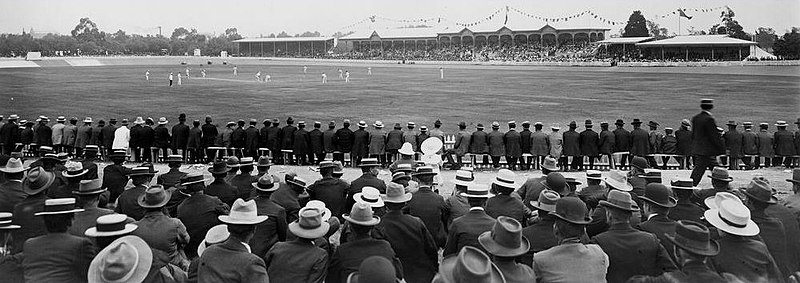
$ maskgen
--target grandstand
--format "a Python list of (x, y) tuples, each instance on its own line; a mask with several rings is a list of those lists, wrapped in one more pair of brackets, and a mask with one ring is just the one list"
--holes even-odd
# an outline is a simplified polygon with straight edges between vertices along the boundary
[(337, 46), (337, 39), (333, 37), (287, 37), (285, 38), (247, 38), (234, 41), (238, 46), (238, 52), (241, 56), (254, 57), (321, 57), (328, 53), (333, 47)]

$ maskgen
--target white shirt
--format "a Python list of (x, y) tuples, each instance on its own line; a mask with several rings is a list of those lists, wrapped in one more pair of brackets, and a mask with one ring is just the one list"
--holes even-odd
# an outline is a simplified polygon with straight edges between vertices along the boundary
[(112, 149), (129, 149), (130, 131), (126, 126), (122, 126), (115, 130), (113, 143), (112, 145)]
[(169, 76), (169, 80), (173, 80), (173, 76), (171, 73)]

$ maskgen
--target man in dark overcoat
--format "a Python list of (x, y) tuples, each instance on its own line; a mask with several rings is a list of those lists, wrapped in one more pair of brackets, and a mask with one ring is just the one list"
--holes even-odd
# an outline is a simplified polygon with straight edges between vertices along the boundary
[(471, 134), (469, 149), (469, 153), (479, 155), (484, 155), (483, 165), (488, 165), (488, 157), (483, 154), (488, 153), (488, 134), (484, 130), (483, 124), (477, 123), (476, 131)]
[(386, 144), (386, 148), (387, 158), (386, 164), (392, 164), (394, 161), (397, 154), (403, 143), (403, 132), (400, 123), (396, 123), (392, 131), (387, 134)]
[(517, 162), (522, 156), (522, 141), (521, 134), (516, 131), (516, 121), (508, 121), (509, 130), (504, 135), (504, 142), (506, 153), (506, 157), (508, 165), (510, 170), (516, 170), (516, 166)]
[(321, 122), (315, 121), (313, 126), (313, 130), (309, 132), (309, 147), (310, 151), (308, 155), (309, 163), (313, 165), (317, 165), (318, 164), (325, 159), (326, 151), (325, 153), (323, 134), (321, 130)]
[[(199, 156), (201, 160), (207, 157), (207, 148), (214, 146), (215, 139), (219, 133), (216, 125), (212, 124), (212, 118), (209, 116), (205, 116), (205, 124), (203, 124), (201, 128), (202, 132), (201, 147), (199, 151), (200, 155)], [(214, 158), (212, 157), (208, 157), (208, 161)]]
[(492, 164), (495, 169), (501, 168), (499, 164), (501, 157), (505, 155), (504, 133), (499, 131), (500, 124), (496, 121), (492, 123), (492, 131), (487, 134), (488, 152), (492, 160)]
[(432, 190), (433, 179), (436, 174), (430, 166), (417, 167), (417, 171), (412, 176), (419, 180), (419, 190), (413, 193), (413, 197), (408, 203), (408, 211), (410, 215), (420, 218), (430, 232), (438, 247), (444, 247), (447, 233), (446, 225), (448, 218), (448, 213), (445, 203), (444, 198)]
[(413, 199), (412, 194), (406, 192), (402, 185), (392, 182), (387, 188), (387, 193), (383, 196), (388, 212), (383, 216), (381, 224), (383, 227), (386, 239), (391, 245), (403, 266), (405, 281), (411, 283), (427, 283), (431, 281), (438, 269), (438, 248), (430, 232), (423, 221), (419, 218), (402, 212), (407, 202)]
[(365, 121), (360, 121), (358, 124), (358, 130), (354, 131), (353, 136), (353, 143), (352, 154), (354, 161), (355, 165), (361, 164), (361, 159), (368, 157), (369, 153), (369, 149), (370, 133), (366, 129), (367, 125)]
[[(624, 128), (624, 121), (621, 119), (617, 119), (615, 123), (616, 128), (613, 132), (614, 136), (614, 152), (630, 152), (631, 139), (630, 132)], [(625, 168), (626, 165), (632, 157), (629, 153), (627, 154), (622, 154), (620, 161), (621, 168)]]
[(728, 130), (723, 136), (727, 150), (729, 167), (729, 170), (739, 170), (739, 161), (743, 156), (743, 134), (736, 129), (738, 124), (734, 121), (727, 122)]
[(577, 125), (575, 121), (571, 121), (569, 125), (569, 130), (563, 133), (563, 154), (562, 156), (563, 160), (562, 164), (565, 164), (565, 169), (567, 162), (567, 158), (572, 157), (572, 160), (569, 166), (571, 170), (580, 170), (583, 166), (583, 159), (581, 155), (580, 134), (576, 131)]
[(593, 125), (592, 120), (585, 120), (585, 130), (580, 133), (579, 140), (581, 151), (581, 158), (584, 156), (588, 157), (589, 163), (588, 170), (593, 170), (595, 160), (599, 158), (600, 152), (599, 147), (600, 143), (599, 134), (592, 129)]
[(601, 131), (599, 134), (599, 144), (598, 148), (599, 150), (599, 154), (608, 158), (611, 168), (612, 169), (616, 168), (612, 154), (615, 150), (615, 134), (608, 129), (609, 125), (608, 122), (603, 121), (605, 122), (601, 122)]
[(245, 153), (244, 156), (248, 156), (252, 157), (257, 160), (258, 156), (258, 151), (260, 139), (260, 133), (256, 127), (257, 123), (257, 119), (251, 119), (249, 122), (249, 127), (245, 131), (245, 142), (244, 149)]
[(786, 168), (790, 168), (795, 154), (794, 134), (786, 130), (788, 124), (784, 121), (778, 121), (776, 125), (777, 129), (774, 135), (775, 158), (773, 161), (773, 165), (778, 166), (782, 164)]
[(343, 127), (336, 131), (335, 136), (335, 150), (339, 152), (334, 154), (334, 160), (339, 162), (345, 163), (344, 156), (345, 153), (350, 153), (353, 147), (354, 135), (353, 131), (349, 129), (350, 125), (350, 120), (346, 118), (343, 122)]
[[(521, 150), (523, 154), (531, 153), (531, 137), (532, 133), (530, 130), (530, 121), (523, 121), (522, 124), (523, 129), (520, 133), (520, 144)], [(532, 158), (531, 156), (524, 156), (520, 161), (522, 170), (526, 170), (530, 169)]]
[(713, 109), (713, 99), (703, 99), (701, 102), (701, 112), (693, 117), (691, 123), (693, 128), (692, 145), (692, 152), (695, 165), (690, 177), (694, 180), (695, 187), (700, 182), (706, 170), (710, 170), (717, 165), (716, 156), (724, 154), (725, 150), (714, 118), (709, 111)]
[(300, 121), (297, 126), (298, 128), (294, 133), (292, 152), (296, 159), (297, 165), (308, 165), (308, 157), (310, 152), (309, 147), (310, 139), (309, 132), (305, 128), (306, 124), (305, 121)]

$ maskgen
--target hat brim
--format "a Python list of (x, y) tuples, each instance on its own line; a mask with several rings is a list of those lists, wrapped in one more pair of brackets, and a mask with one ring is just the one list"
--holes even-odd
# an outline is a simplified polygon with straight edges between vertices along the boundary
[(12, 174), (15, 173), (19, 173), (27, 171), (29, 168), (30, 167), (26, 167), (12, 168), (0, 167), (0, 172), (4, 173), (8, 173)]
[(708, 177), (715, 180), (730, 182), (734, 180), (733, 179), (732, 177), (724, 178), (717, 178), (711, 175), (707, 175), (707, 177)]
[(603, 180), (603, 179), (602, 175), (601, 177), (591, 177), (587, 176), (586, 179), (589, 180)]
[(695, 186), (689, 187), (672, 186), (668, 186), (672, 189), (675, 190), (699, 190), (700, 188)]
[(133, 173), (127, 175), (129, 176), (154, 176), (154, 175), (159, 172), (157, 171), (153, 172), (141, 173)]
[(768, 204), (776, 204), (778, 201), (777, 197), (776, 197), (773, 195), (771, 195), (769, 200), (762, 199), (754, 195), (747, 192), (747, 190), (741, 189), (743, 190), (738, 190), (753, 200)]
[(365, 226), (374, 226), (380, 223), (381, 219), (377, 216), (373, 216), (371, 220), (367, 221), (362, 221), (354, 219), (348, 214), (344, 214), (342, 217), (347, 221), (351, 223), (360, 225)]
[(275, 164), (271, 162), (268, 163), (262, 164), (256, 164), (257, 167), (263, 167), (272, 166)]
[(485, 195), (478, 195), (468, 194), (467, 192), (463, 192), (459, 194), (465, 197), (482, 198), (487, 198), (487, 199), (495, 196), (495, 194), (489, 193), (488, 193)]
[(500, 182), (496, 179), (492, 181), (492, 184), (497, 185), (501, 187), (513, 189), (516, 189), (517, 184), (516, 181), (510, 183), (506, 182)]
[(606, 176), (603, 180), (607, 185), (612, 187), (615, 189), (626, 192), (629, 192), (633, 190), (633, 186), (631, 184), (627, 183), (623, 183), (607, 177)]
[(62, 214), (67, 214), (81, 212), (85, 210), (83, 209), (78, 208), (74, 209), (61, 211), (41, 212), (38, 212), (33, 215), (37, 216), (55, 215)]
[(356, 203), (362, 203), (367, 204), (374, 208), (383, 207), (385, 206), (383, 199), (379, 196), (376, 202), (369, 202), (365, 201), (362, 199), (363, 193), (357, 193), (353, 195), (353, 199), (354, 199)]
[(457, 179), (452, 182), (456, 185), (463, 186), (467, 187), (473, 185), (474, 183), (474, 181), (469, 181), (457, 180)]
[(85, 175), (90, 170), (86, 169), (84, 169), (78, 173), (73, 174), (69, 174), (69, 171), (65, 171), (67, 170), (62, 171), (62, 176), (69, 178), (79, 177)]
[(555, 204), (547, 204), (543, 205), (538, 201), (530, 201), (529, 203), (533, 208), (544, 211), (551, 212), (555, 211)]
[(278, 183), (273, 183), (271, 188), (270, 189), (266, 189), (259, 187), (257, 182), (253, 182), (255, 183), (251, 183), (252, 187), (256, 189), (257, 191), (268, 192), (273, 192), (279, 189), (279, 186), (276, 184)]
[(560, 170), (557, 165), (553, 165), (552, 167), (548, 167), (543, 164), (541, 166), (542, 169), (546, 169), (550, 171), (555, 172)]
[[(450, 256), (444, 258), (439, 266), (439, 275), (443, 277), (444, 282), (459, 282), (455, 277), (453, 273), (459, 257), (457, 253)], [(489, 263), (491, 266), (491, 271), (488, 278), (481, 282), (492, 283), (497, 283), (506, 282), (502, 273), (498, 267), (494, 263), (490, 262)]]
[(217, 218), (222, 222), (228, 224), (234, 224), (251, 225), (258, 224), (266, 220), (267, 220), (268, 216), (264, 215), (259, 215), (251, 219), (239, 219), (233, 218), (228, 215), (221, 215)]
[(230, 170), (230, 168), (226, 166), (226, 169), (223, 171), (216, 171), (212, 170), (215, 169), (212, 167), (207, 169), (209, 173), (214, 174), (221, 174), (228, 173)]
[(639, 198), (650, 203), (661, 207), (670, 208), (675, 207), (677, 204), (677, 200), (671, 197), (668, 197), (667, 203), (663, 203), (657, 202), (645, 196), (640, 196)]
[(312, 229), (307, 229), (300, 227), (299, 223), (296, 221), (289, 224), (288, 227), (291, 233), (299, 237), (309, 239), (315, 239), (323, 237), (329, 230), (330, 224), (326, 222), (322, 222), (320, 226), (316, 228)]
[(165, 206), (169, 201), (171, 197), (171, 192), (166, 190), (165, 191), (165, 195), (166, 195), (164, 199), (158, 203), (153, 204), (149, 204), (145, 203), (145, 198), (146, 194), (142, 194), (138, 199), (137, 202), (140, 207), (145, 208), (159, 208)]
[(382, 166), (378, 163), (366, 163), (368, 164), (363, 163), (361, 164), (360, 164), (356, 167), (377, 167)]
[(530, 244), (527, 238), (521, 235), (521, 239), (520, 246), (516, 248), (511, 249), (503, 246), (498, 243), (492, 239), (491, 231), (487, 231), (478, 236), (478, 240), (481, 246), (489, 253), (496, 256), (507, 257), (514, 257), (519, 256), (526, 253), (530, 250)]
[(0, 226), (0, 230), (12, 230), (19, 229), (22, 227), (18, 225), (7, 225), (5, 226)]
[(204, 181), (206, 180), (202, 179), (200, 180), (199, 180), (188, 182), (179, 183), (180, 186), (184, 186), (192, 184), (201, 183), (206, 182)]
[(609, 208), (612, 208), (626, 211), (631, 212), (639, 211), (639, 209), (632, 206), (636, 203), (632, 202), (630, 207), (625, 207), (614, 204), (605, 200), (599, 200), (599, 205)]
[(704, 211), (704, 218), (712, 225), (718, 229), (727, 233), (740, 236), (754, 236), (759, 234), (760, 230), (756, 223), (749, 219), (745, 227), (740, 228), (731, 226), (724, 222), (719, 215), (718, 210), (714, 209)]
[(389, 197), (386, 195), (381, 195), (382, 200), (387, 203), (402, 203), (410, 201), (412, 198), (412, 194), (410, 193), (406, 193), (399, 197)]
[(49, 188), (54, 182), (55, 180), (55, 176), (52, 176), (46, 183), (39, 188), (37, 189), (31, 189), (30, 186), (31, 185), (28, 178), (23, 179), (22, 189), (25, 194), (29, 195), (34, 195), (40, 193), (45, 190)]
[(88, 191), (72, 191), (73, 194), (78, 195), (90, 195), (101, 194), (107, 191), (107, 189), (103, 188), (99, 188), (97, 189), (96, 189)]
[(306, 184), (303, 184), (296, 182), (293, 180), (287, 180), (286, 183), (291, 184), (305, 188), (306, 188), (310, 185)]
[(788, 179), (785, 180), (788, 182), (790, 182), (796, 184), (800, 184), (800, 180)]
[(719, 253), (720, 249), (719, 243), (713, 239), (709, 239), (709, 246), (705, 249), (699, 249), (696, 247), (688, 247), (681, 243), (676, 241), (676, 236), (672, 236), (668, 234), (664, 234), (665, 238), (676, 246), (687, 252), (697, 255), (709, 257), (715, 256)]
[(412, 177), (419, 176), (436, 175), (438, 175), (438, 173), (434, 172), (422, 172), (418, 173), (412, 173)]
[[(111, 245), (114, 245), (122, 241), (133, 246), (138, 252), (137, 263), (132, 265), (136, 268), (132, 271), (132, 275), (127, 278), (126, 282), (141, 282), (145, 280), (151, 268), (153, 259), (153, 254), (151, 249), (144, 240), (135, 236), (125, 236), (114, 241)], [(105, 249), (101, 250), (91, 262), (88, 273), (88, 282), (106, 282), (103, 277), (101, 267), (107, 254), (112, 250), (106, 247)]]
[(562, 220), (573, 224), (582, 225), (587, 225), (591, 222), (592, 218), (588, 216), (586, 218), (585, 216), (583, 220), (579, 221), (567, 218), (559, 214), (558, 214), (554, 211), (553, 211), (549, 213), (549, 214)]
[(84, 233), (87, 237), (105, 237), (123, 235), (130, 233), (137, 229), (138, 227), (137, 225), (128, 223), (130, 224), (125, 224), (125, 226), (122, 230), (114, 231), (97, 231), (97, 228), (95, 227), (88, 228)]
[(408, 151), (400, 150), (397, 152), (403, 155), (413, 155), (416, 153), (414, 153), (412, 149), (412, 151)]

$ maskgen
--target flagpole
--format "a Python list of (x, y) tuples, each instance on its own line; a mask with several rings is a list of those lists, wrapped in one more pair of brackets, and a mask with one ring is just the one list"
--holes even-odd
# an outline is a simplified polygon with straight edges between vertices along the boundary
[(678, 30), (677, 35), (680, 36), (681, 30), (681, 15), (679, 14), (677, 15), (678, 19)]

